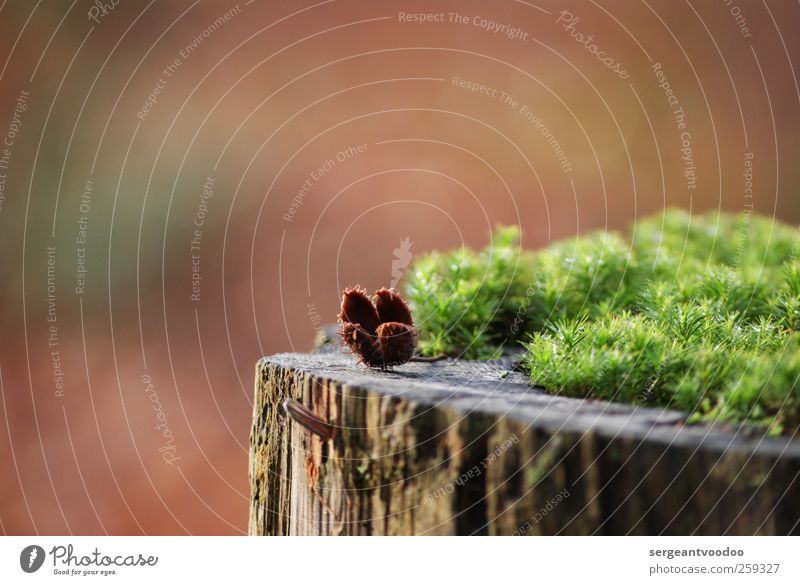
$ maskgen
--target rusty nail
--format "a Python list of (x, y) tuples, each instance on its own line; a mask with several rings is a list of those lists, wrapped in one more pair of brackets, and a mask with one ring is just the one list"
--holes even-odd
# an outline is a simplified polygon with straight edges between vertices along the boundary
[(288, 398), (283, 401), (283, 407), (290, 419), (315, 434), (326, 440), (332, 439), (335, 435), (335, 429), (332, 425), (325, 421), (306, 407), (294, 399)]

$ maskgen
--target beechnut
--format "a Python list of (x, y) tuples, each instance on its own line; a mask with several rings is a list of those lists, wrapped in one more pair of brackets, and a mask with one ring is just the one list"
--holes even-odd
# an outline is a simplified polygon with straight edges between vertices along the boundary
[(341, 326), (340, 333), (342, 340), (359, 359), (359, 361), (371, 367), (386, 368), (406, 363), (414, 357), (418, 339), (418, 332), (413, 325), (411, 311), (403, 298), (391, 290), (384, 288), (377, 290), (371, 299), (361, 287), (348, 287), (343, 294), (339, 322)]

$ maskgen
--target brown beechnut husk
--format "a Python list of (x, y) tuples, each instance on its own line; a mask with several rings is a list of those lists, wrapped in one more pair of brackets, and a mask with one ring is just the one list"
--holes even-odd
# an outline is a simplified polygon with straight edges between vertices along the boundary
[(341, 326), (340, 333), (342, 340), (363, 363), (371, 367), (384, 368), (404, 364), (414, 356), (419, 335), (413, 325), (413, 321), (409, 307), (400, 295), (388, 289), (380, 288), (370, 300), (365, 290), (357, 286), (346, 288), (343, 295), (339, 320)]

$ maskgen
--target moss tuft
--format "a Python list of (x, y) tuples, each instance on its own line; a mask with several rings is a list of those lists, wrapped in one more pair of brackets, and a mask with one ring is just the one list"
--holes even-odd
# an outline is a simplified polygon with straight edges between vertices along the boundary
[(797, 230), (776, 221), (750, 214), (690, 214), (674, 209), (636, 223), (628, 240), (615, 233), (601, 232), (554, 244), (537, 252), (521, 250), (516, 228), (500, 228), (484, 250), (429, 254), (417, 262), (407, 289), (421, 328), (420, 349), (427, 354), (445, 353), (473, 359), (491, 358), (522, 344), (532, 383), (554, 393), (674, 407), (692, 412), (692, 420), (746, 421), (769, 426), (772, 432), (797, 432), (800, 417), (800, 249)]

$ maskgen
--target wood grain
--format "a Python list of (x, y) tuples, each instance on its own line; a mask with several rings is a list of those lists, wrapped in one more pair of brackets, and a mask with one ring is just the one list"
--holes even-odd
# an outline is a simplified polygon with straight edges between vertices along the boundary
[[(353, 357), (337, 353), (311, 354), (280, 354), (262, 359), (257, 365), (250, 461), (251, 503), (249, 531), (258, 535), (569, 534), (798, 534), (800, 528), (800, 440), (765, 437), (756, 429), (743, 426), (686, 425), (682, 412), (557, 397), (529, 387), (525, 375), (511, 370), (507, 361), (483, 363), (450, 360), (434, 363), (410, 363), (387, 373), (355, 365)], [(286, 416), (281, 404), (290, 397), (336, 429), (333, 438), (327, 440)]]

